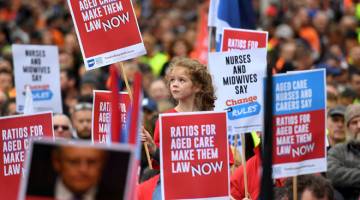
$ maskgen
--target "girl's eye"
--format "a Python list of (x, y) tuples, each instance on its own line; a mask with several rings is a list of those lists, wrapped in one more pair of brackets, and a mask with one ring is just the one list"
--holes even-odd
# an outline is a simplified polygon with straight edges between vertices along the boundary
[(181, 83), (185, 82), (185, 79), (180, 79), (180, 82), (183, 82)]
[(172, 78), (171, 77), (170, 82), (174, 82), (174, 78)]

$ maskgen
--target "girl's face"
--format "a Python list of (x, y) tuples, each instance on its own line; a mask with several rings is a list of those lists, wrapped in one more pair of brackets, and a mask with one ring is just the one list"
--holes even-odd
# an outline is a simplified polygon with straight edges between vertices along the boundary
[(186, 100), (194, 97), (198, 89), (193, 83), (190, 78), (189, 72), (186, 68), (179, 66), (175, 66), (170, 73), (169, 78), (170, 86), (170, 90), (171, 94), (175, 100), (181, 101), (182, 100)]

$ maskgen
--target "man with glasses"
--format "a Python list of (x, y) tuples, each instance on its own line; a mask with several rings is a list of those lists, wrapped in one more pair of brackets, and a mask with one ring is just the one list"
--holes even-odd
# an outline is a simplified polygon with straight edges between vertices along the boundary
[(53, 125), (55, 138), (66, 138), (70, 139), (74, 137), (72, 125), (70, 119), (66, 115), (62, 114), (55, 114), (53, 117)]
[(73, 111), (71, 115), (71, 119), (78, 138), (83, 139), (91, 139), (92, 116), (92, 104), (88, 103), (77, 103), (79, 104), (75, 105)]

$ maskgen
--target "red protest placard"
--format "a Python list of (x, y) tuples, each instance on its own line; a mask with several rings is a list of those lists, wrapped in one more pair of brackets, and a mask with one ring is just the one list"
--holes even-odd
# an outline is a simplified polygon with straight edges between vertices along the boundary
[(133, 58), (142, 55), (146, 53), (136, 19), (131, 0), (68, 0), (68, 3), (73, 19), (79, 42), (82, 52), (84, 58), (84, 62), (87, 69), (92, 69), (117, 62)]
[(307, 113), (296, 113), (287, 115), (275, 116), (273, 119), (273, 123), (275, 124), (274, 131), (277, 134), (274, 134), (274, 158), (273, 162), (274, 165), (288, 163), (298, 162), (306, 160), (310, 160), (319, 158), (323, 158), (325, 155), (325, 142), (324, 137), (325, 131), (324, 126), (320, 125), (325, 121), (325, 110), (318, 110), (316, 111), (311, 111)]
[[(111, 138), (111, 103), (112, 93), (109, 91), (105, 91), (95, 90), (94, 92), (93, 109), (92, 113), (93, 117), (92, 124), (92, 141), (96, 143), (110, 143), (109, 138)], [(121, 123), (120, 127), (124, 129), (127, 121), (127, 113), (130, 108), (130, 98), (127, 92), (121, 92), (119, 94), (120, 104), (119, 102), (120, 117), (121, 121), (118, 123)], [(119, 142), (118, 140), (114, 142)]]
[(45, 113), (28, 115), (22, 115), (0, 118), (0, 128), (1, 134), (0, 147), (2, 151), (0, 158), (0, 190), (1, 198), (6, 199), (16, 199), (18, 194), (18, 190), (20, 186), (20, 179), (23, 172), (23, 163), (25, 159), (26, 150), (29, 148), (29, 141), (31, 137), (53, 136), (52, 113), (50, 112)]
[(164, 114), (160, 115), (161, 153), (161, 173), (162, 195), (163, 199), (180, 199), (203, 198), (208, 198), (229, 199), (229, 176), (228, 147), (226, 127), (226, 112), (195, 112), (193, 113), (180, 113)]
[(268, 33), (263, 31), (258, 31), (242, 29), (226, 28), (224, 28), (223, 36), (222, 41), (221, 47), (222, 51), (226, 51), (241, 50), (247, 49), (262, 48), (266, 48), (267, 45)]

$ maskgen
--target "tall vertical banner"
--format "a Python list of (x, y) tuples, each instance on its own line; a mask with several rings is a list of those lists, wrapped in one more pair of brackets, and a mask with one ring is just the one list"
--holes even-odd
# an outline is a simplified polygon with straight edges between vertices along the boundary
[(161, 147), (160, 151), (161, 159), (161, 175), (162, 199), (195, 199), (200, 198), (205, 199), (209, 198), (224, 199), (229, 199), (229, 181), (228, 146), (226, 130), (226, 112), (194, 112), (192, 113), (175, 113), (161, 114), (159, 119), (160, 123), (160, 141)]
[(27, 115), (22, 115), (0, 118), (0, 130), (1, 134), (0, 143), (0, 148), (2, 151), (0, 157), (0, 193), (2, 199), (17, 199), (18, 191), (20, 184), (21, 177), (24, 172), (23, 163), (25, 159), (26, 150), (29, 148), (30, 142), (30, 138), (40, 138), (46, 136), (53, 136), (52, 112), (48, 112), (47, 113), (43, 113)]
[[(93, 107), (92, 116), (93, 114), (92, 127), (92, 141), (95, 143), (111, 143), (111, 102), (112, 94), (110, 91), (106, 91), (94, 90), (93, 92), (94, 94)], [(119, 102), (120, 118), (120, 128), (125, 129), (126, 124), (127, 122), (128, 112), (130, 108), (130, 98), (127, 92), (120, 92), (119, 94), (120, 104)], [(118, 140), (113, 142), (119, 142)]]
[(228, 28), (224, 28), (223, 33), (223, 35), (221, 43), (221, 51), (231, 51), (248, 49), (261, 48), (267, 48), (268, 33), (263, 31), (258, 31), (243, 29)]
[(22, 45), (14, 44), (12, 47), (15, 77), (16, 94), (16, 111), (22, 113), (24, 110), (26, 87), (29, 86), (32, 94), (34, 110), (35, 112), (48, 111), (52, 111), (58, 113), (62, 113), (62, 107), (60, 87), (60, 72), (58, 50), (57, 46), (37, 45)]
[(68, 0), (68, 3), (75, 27), (76, 32), (86, 68), (88, 70), (111, 64), (129, 59), (145, 54), (146, 52), (139, 29), (131, 0), (113, 0), (109, 1), (101, 0)]
[(300, 72), (284, 74), (274, 76), (273, 89), (274, 103), (273, 107), (274, 113), (273, 120), (274, 126), (273, 135), (274, 139), (273, 152), (273, 178), (279, 178), (326, 171), (326, 157), (325, 134), (326, 106), (326, 95), (325, 70), (320, 70), (309, 70)]
[(243, 133), (254, 131), (263, 131), (263, 116), (264, 108), (263, 81), (266, 74), (266, 48), (258, 48), (260, 49), (242, 50), (241, 52), (237, 51), (214, 53), (209, 53), (209, 70), (213, 77), (213, 81), (217, 98), (215, 102), (215, 110), (220, 111), (227, 110), (228, 127), (227, 129), (228, 134)]

